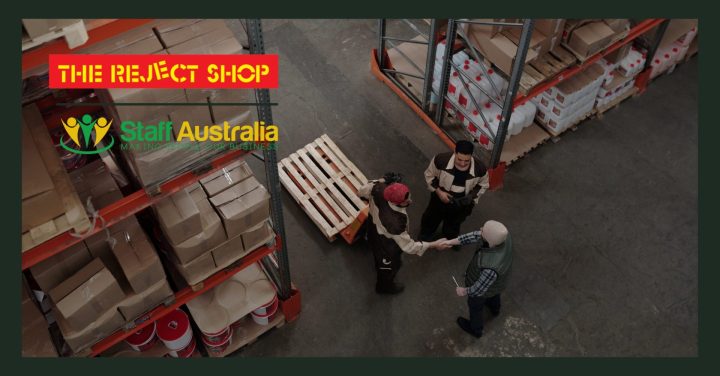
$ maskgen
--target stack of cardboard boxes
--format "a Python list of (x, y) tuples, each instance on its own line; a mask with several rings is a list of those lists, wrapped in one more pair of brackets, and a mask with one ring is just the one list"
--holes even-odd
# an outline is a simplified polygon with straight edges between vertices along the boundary
[(163, 200), (153, 207), (171, 250), (171, 257), (180, 273), (186, 280), (188, 284), (196, 284), (220, 269), (228, 266), (249, 252), (272, 239), (274, 234), (268, 222), (270, 212), (269, 195), (264, 187), (256, 180), (247, 164), (240, 160), (205, 178), (200, 182)]
[[(135, 319), (173, 295), (166, 278), (161, 262), (153, 246), (134, 217), (130, 217), (104, 231), (94, 235), (54, 256), (32, 267), (30, 271), (39, 288), (49, 296), (55, 311), (58, 324), (65, 340), (73, 351), (81, 351), (106, 336), (126, 323)], [(83, 202), (89, 201), (97, 208), (103, 207), (123, 197), (101, 160), (97, 161), (72, 172), (71, 177)]]
[[(164, 103), (165, 105), (131, 106), (116, 106), (117, 116), (113, 124), (122, 136), (121, 123), (129, 120), (135, 123), (128, 128), (140, 129), (140, 126), (166, 124), (171, 131), (162, 138), (151, 141), (140, 141), (128, 142), (127, 156), (136, 175), (144, 186), (154, 185), (182, 172), (188, 171), (209, 157), (221, 152), (219, 143), (182, 141), (183, 145), (174, 144), (183, 123), (187, 121), (191, 127), (217, 124), (221, 125), (226, 121), (231, 125), (241, 125), (250, 124), (250, 108), (246, 106), (213, 106), (214, 103), (248, 102), (250, 90), (213, 89), (109, 89), (107, 100), (117, 103)], [(97, 45), (84, 49), (83, 53), (120, 54), (242, 54), (243, 49), (223, 20), (161, 20)], [(207, 104), (189, 106), (182, 103), (198, 103)], [(177, 102), (177, 106), (167, 105)]]
[(549, 89), (533, 99), (537, 107), (536, 119), (554, 134), (560, 133), (584, 117), (593, 110), (597, 94), (602, 84), (605, 73), (601, 67), (595, 64), (585, 70)]
[(23, 251), (70, 229), (77, 231), (85, 231), (90, 225), (84, 206), (80, 202), (54, 146), (42, 116), (36, 105), (23, 106), (21, 133), (22, 141), (22, 215), (21, 226)]
[(665, 72), (672, 72), (676, 63), (680, 62), (685, 57), (697, 35), (697, 19), (672, 19), (669, 24), (660, 43), (651, 63), (652, 68), (651, 79)]
[[(482, 55), (504, 73), (510, 75), (512, 68), (512, 64), (516, 55), (521, 34), (522, 28), (518, 26), (497, 26), (470, 24), (460, 24), (473, 45), (478, 48)], [(530, 37), (529, 47), (526, 57), (526, 63), (551, 50), (560, 42), (564, 27), (564, 19), (537, 19), (532, 33)], [(513, 22), (522, 23), (521, 19), (481, 19), (477, 21)]]
[(625, 19), (574, 19), (572, 20), (567, 20), (563, 34), (563, 41), (566, 47), (574, 53), (579, 58), (583, 60), (599, 52), (625, 35), (630, 28), (629, 20)]

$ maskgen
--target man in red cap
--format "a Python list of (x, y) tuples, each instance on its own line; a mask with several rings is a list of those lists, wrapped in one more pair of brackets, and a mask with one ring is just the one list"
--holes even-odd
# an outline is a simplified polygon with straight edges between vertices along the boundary
[(402, 264), (402, 252), (421, 256), (429, 248), (439, 248), (441, 243), (447, 239), (441, 239), (434, 242), (423, 242), (413, 240), (408, 233), (409, 227), (409, 222), (406, 209), (412, 202), (408, 187), (402, 183), (387, 181), (383, 178), (368, 183), (359, 190), (359, 196), (369, 201), (369, 212), (367, 236), (368, 241), (373, 250), (377, 273), (376, 292), (380, 294), (396, 294), (402, 292), (404, 288), (402, 284), (394, 282), (395, 277)]

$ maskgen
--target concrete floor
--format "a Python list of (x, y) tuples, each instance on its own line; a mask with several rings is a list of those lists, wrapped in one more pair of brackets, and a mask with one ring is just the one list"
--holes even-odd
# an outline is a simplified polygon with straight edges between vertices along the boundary
[[(408, 256), (398, 278), (408, 286), (399, 296), (380, 296), (375, 293), (372, 254), (363, 242), (350, 246), (340, 239), (330, 244), (287, 193), (282, 193), (292, 279), (302, 292), (302, 312), (298, 320), (268, 334), (236, 355), (245, 356), (697, 356), (698, 318), (698, 161), (698, 59), (693, 59), (668, 76), (661, 77), (642, 95), (607, 113), (603, 119), (586, 121), (574, 132), (566, 132), (558, 143), (548, 142), (512, 166), (506, 174), (504, 190), (486, 193), (462, 231), (477, 229), (487, 218), (503, 221), (513, 234), (516, 254), (513, 277), (505, 294), (502, 316), (488, 322), (482, 339), (471, 338), (456, 326), (455, 317), (467, 314), (465, 299), (456, 297), (450, 275), (461, 276), (474, 250), (467, 246), (461, 253), (429, 251), (424, 257)], [(402, 172), (416, 199), (409, 211), (413, 235), (418, 231), (420, 217), (429, 198), (421, 175), (432, 155), (447, 149), (414, 112), (369, 73), (370, 50), (376, 46), (376, 20), (273, 20), (263, 22), (267, 52), (280, 54), (280, 89), (272, 93), (275, 123), (281, 128), (279, 155), (281, 159), (326, 132), (370, 179), (390, 170)], [(252, 161), (256, 173), (262, 175), (260, 162)]]

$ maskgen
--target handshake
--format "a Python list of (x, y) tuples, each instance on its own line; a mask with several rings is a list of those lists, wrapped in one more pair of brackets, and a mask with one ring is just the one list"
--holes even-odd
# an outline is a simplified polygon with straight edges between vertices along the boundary
[(439, 239), (429, 243), (429, 248), (434, 248), (438, 250), (446, 250), (452, 247), (453, 246), (458, 245), (460, 244), (458, 240), (457, 239), (453, 239), (449, 240), (445, 238), (440, 238), (442, 239)]

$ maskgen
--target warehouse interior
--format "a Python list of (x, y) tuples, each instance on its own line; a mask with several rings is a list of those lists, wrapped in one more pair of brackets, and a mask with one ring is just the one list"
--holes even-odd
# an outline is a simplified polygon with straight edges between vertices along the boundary
[[(698, 350), (698, 57), (693, 57), (653, 80), (642, 94), (630, 97), (620, 105), (546, 141), (512, 163), (505, 172), (502, 189), (486, 191), (470, 217), (462, 224), (461, 233), (477, 230), (490, 218), (503, 222), (513, 235), (515, 256), (512, 276), (504, 294), (501, 315), (487, 320), (483, 338), (473, 338), (456, 326), (455, 317), (467, 315), (467, 301), (456, 295), (452, 277), (462, 276), (475, 248), (467, 245), (460, 250), (429, 250), (421, 257), (406, 254), (397, 278), (407, 289), (399, 295), (377, 295), (372, 251), (362, 239), (350, 244), (340, 238), (330, 242), (286, 190), (281, 191), (281, 201), (291, 282), (302, 294), (300, 316), (259, 336), (229, 356), (246, 357), (671, 357), (697, 356)], [(378, 20), (262, 20), (265, 53), (279, 55), (279, 88), (270, 90), (273, 121), (279, 126), (278, 161), (326, 133), (368, 179), (375, 179), (390, 171), (402, 173), (414, 200), (408, 211), (411, 237), (418, 236), (421, 218), (430, 197), (423, 174), (433, 156), (451, 150), (413, 110), (370, 72), (371, 53), (378, 43)], [(244, 157), (260, 184), (269, 187), (262, 160)], [(388, 24), (390, 31), (409, 33), (402, 25)]]

